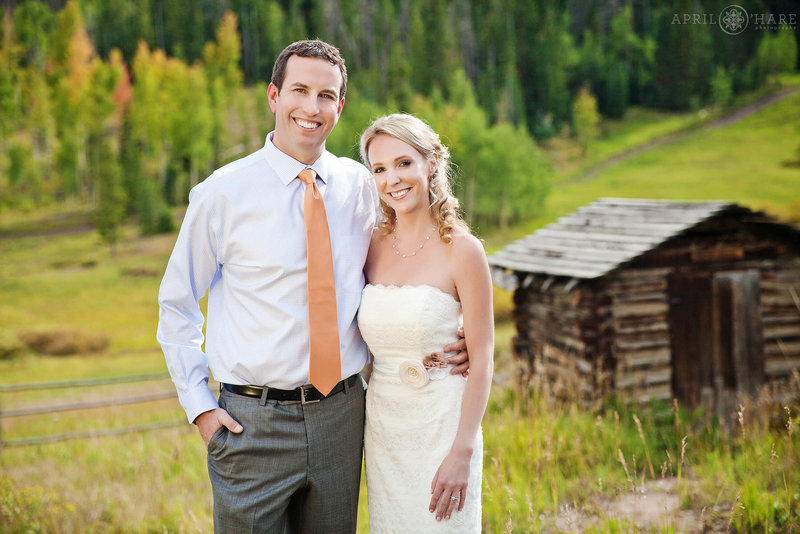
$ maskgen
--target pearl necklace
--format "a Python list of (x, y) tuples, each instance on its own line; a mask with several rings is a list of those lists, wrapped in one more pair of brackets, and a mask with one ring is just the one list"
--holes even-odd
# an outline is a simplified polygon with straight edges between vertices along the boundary
[(406, 258), (409, 256), (416, 256), (420, 249), (422, 249), (426, 243), (436, 231), (436, 227), (433, 227), (431, 232), (421, 242), (416, 249), (409, 253), (408, 254), (402, 253), (396, 248), (396, 242), (395, 244), (396, 236), (396, 231), (397, 227), (396, 222), (392, 232), (391, 239), (392, 239), (391, 244), (392, 249), (394, 250), (396, 255), (398, 255), (402, 258)]

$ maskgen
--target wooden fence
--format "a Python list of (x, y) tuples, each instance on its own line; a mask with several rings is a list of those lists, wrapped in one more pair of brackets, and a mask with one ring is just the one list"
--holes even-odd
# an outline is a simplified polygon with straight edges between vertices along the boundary
[[(185, 418), (139, 425), (107, 429), (101, 429), (6, 440), (2, 439), (2, 419), (63, 411), (72, 411), (140, 403), (176, 397), (176, 392), (172, 389), (168, 391), (139, 395), (44, 406), (23, 407), (4, 410), (0, 409), (0, 452), (6, 447), (32, 445), (74, 439), (123, 434), (173, 427), (186, 424)], [(0, 393), (40, 390), (49, 390), (154, 381), (168, 379), (169, 375), (165, 373), (155, 373), (114, 377), (78, 380), (25, 383), (15, 384), (0, 384)]]

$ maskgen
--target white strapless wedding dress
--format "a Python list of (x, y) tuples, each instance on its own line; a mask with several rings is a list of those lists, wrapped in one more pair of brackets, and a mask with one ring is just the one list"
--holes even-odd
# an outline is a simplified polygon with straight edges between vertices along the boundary
[(459, 375), (449, 375), (449, 369), (437, 369), (429, 376), (421, 365), (424, 357), (434, 352), (441, 352), (445, 345), (457, 340), (461, 306), (452, 296), (432, 286), (395, 286), (367, 285), (363, 291), (358, 320), (361, 333), (374, 357), (372, 374), (367, 392), (364, 446), (370, 530), (371, 534), (394, 533), (480, 533), (481, 527), (482, 439), (479, 434), (471, 461), (465, 508), (461, 511), (454, 510), (450, 520), (435, 521), (435, 514), (428, 512), (433, 477), (452, 445), (458, 426), (466, 380)]

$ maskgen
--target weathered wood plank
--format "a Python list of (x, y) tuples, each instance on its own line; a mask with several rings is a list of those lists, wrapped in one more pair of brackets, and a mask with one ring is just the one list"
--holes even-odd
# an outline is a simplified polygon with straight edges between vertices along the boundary
[(785, 375), (789, 375), (795, 370), (800, 371), (800, 356), (789, 358), (767, 358), (765, 368), (766, 375), (772, 378)]
[(644, 291), (640, 292), (616, 293), (611, 293), (612, 300), (614, 305), (620, 303), (642, 301), (667, 302), (667, 296), (665, 291), (651, 291), (647, 292)]
[(560, 266), (555, 266), (547, 264), (543, 264), (533, 261), (526, 261), (519, 259), (513, 259), (501, 257), (498, 255), (493, 255), (489, 260), (490, 265), (502, 267), (522, 272), (533, 272), (549, 274), (556, 276), (569, 276), (584, 279), (594, 279), (608, 271), (601, 269), (594, 269)]
[(527, 237), (521, 239), (512, 243), (512, 245), (518, 245), (527, 247), (542, 248), (558, 247), (575, 248), (586, 248), (598, 251), (615, 251), (639, 253), (641, 250), (641, 245), (636, 243), (630, 243), (618, 241), (589, 241), (582, 235), (579, 237), (563, 237), (565, 236), (554, 237), (546, 235), (540, 235), (538, 232)]
[(672, 378), (672, 370), (668, 367), (661, 367), (663, 368), (644, 371), (632, 372), (617, 368), (616, 383), (616, 387), (619, 389), (629, 388), (639, 386), (647, 386), (657, 384), (670, 383)]
[(786, 341), (789, 341), (795, 338), (800, 339), (800, 323), (796, 324), (784, 325), (765, 325), (763, 331), (763, 337), (765, 341), (779, 339)]
[(762, 322), (765, 325), (777, 325), (800, 324), (800, 311), (793, 311), (795, 312), (781, 313), (763, 313)]
[(669, 326), (667, 321), (642, 321), (644, 322), (628, 323), (619, 325), (614, 328), (618, 336), (624, 336), (628, 334), (649, 335), (663, 335), (668, 336), (669, 332)]
[[(560, 220), (553, 228), (557, 228), (559, 231), (597, 233), (602, 235), (610, 233), (623, 236), (642, 236), (650, 238), (657, 238), (661, 241), (686, 229), (686, 223), (680, 223), (644, 222), (640, 220), (635, 223), (632, 219), (626, 222), (611, 218), (593, 219), (571, 217)], [(590, 224), (582, 224), (586, 221), (590, 221)]]
[(673, 267), (651, 267), (643, 269), (627, 269), (614, 273), (614, 279), (622, 281), (639, 280), (661, 280), (673, 271)]
[(648, 250), (649, 248), (662, 242), (665, 237), (657, 236), (622, 235), (611, 233), (561, 230), (556, 227), (550, 226), (537, 231), (537, 235), (541, 235), (554, 238), (579, 239), (583, 239), (587, 242), (596, 242), (619, 243), (638, 244), (642, 245), (641, 252)]
[(667, 303), (663, 302), (646, 302), (644, 303), (635, 303), (615, 304), (612, 309), (613, 316), (621, 318), (623, 317), (640, 316), (662, 314), (666, 314), (669, 307)]
[(512, 255), (528, 258), (542, 257), (549, 258), (554, 258), (577, 261), (582, 263), (596, 261), (616, 264), (626, 261), (630, 258), (630, 253), (623, 250), (610, 250), (606, 249), (600, 250), (589, 247), (585, 244), (581, 246), (569, 247), (561, 245), (548, 245), (545, 247), (538, 243), (531, 243), (517, 242), (507, 246), (503, 251), (503, 255)]
[(624, 354), (629, 352), (650, 351), (662, 348), (669, 348), (669, 339), (665, 336), (647, 336), (643, 338), (631, 340), (618, 337), (615, 343), (616, 348), (615, 353)]
[(800, 342), (788, 342), (770, 341), (764, 345), (764, 352), (767, 357), (772, 357), (781, 356), (792, 357), (800, 355)]
[(617, 368), (625, 372), (629, 370), (645, 367), (653, 367), (670, 363), (672, 355), (668, 347), (648, 351), (628, 352), (614, 352), (614, 356), (618, 363)]

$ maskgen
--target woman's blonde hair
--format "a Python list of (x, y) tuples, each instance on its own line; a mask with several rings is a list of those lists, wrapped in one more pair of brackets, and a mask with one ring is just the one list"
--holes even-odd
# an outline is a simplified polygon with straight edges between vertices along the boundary
[[(459, 227), (468, 230), (467, 226), (458, 213), (459, 200), (452, 194), (450, 156), (448, 148), (441, 143), (439, 136), (428, 124), (413, 115), (402, 113), (398, 113), (381, 117), (373, 122), (362, 134), (360, 142), (360, 151), (362, 160), (367, 167), (371, 168), (368, 156), (369, 145), (378, 135), (385, 134), (405, 142), (416, 150), (428, 161), (435, 161), (434, 171), (429, 177), (429, 206), (438, 229), (441, 240), (445, 243), (451, 243), (454, 228)], [(380, 205), (383, 218), (378, 224), (384, 234), (389, 234), (394, 230), (396, 223), (396, 212), (381, 200)]]

